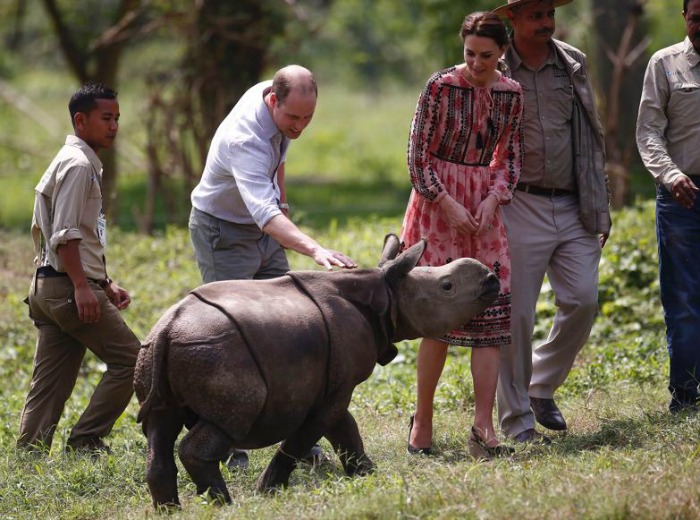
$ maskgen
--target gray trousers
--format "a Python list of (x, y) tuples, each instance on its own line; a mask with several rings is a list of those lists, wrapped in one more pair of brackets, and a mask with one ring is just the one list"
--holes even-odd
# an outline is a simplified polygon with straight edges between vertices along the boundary
[(278, 242), (254, 224), (249, 225), (237, 224), (219, 219), (202, 211), (192, 208), (189, 221), (190, 236), (198, 266), (204, 283), (226, 280), (247, 279), (267, 279), (282, 276), (289, 270), (289, 265), (284, 251)]
[(41, 445), (50, 446), (66, 402), (73, 391), (86, 350), (91, 350), (107, 367), (92, 396), (87, 407), (71, 431), (69, 441), (87, 437), (103, 437), (109, 434), (115, 422), (128, 405), (133, 393), (133, 378), (140, 342), (123, 320), (118, 309), (110, 301), (97, 283), (89, 282), (100, 303), (101, 312), (99, 322), (87, 324), (79, 321), (72, 282), (66, 277), (37, 278), (30, 289), (29, 302), (30, 314), (38, 330), (38, 336), (31, 385), (22, 413), (18, 446)]
[[(511, 327), (513, 344), (502, 349), (497, 396), (499, 418), (503, 433), (512, 437), (527, 429), (534, 428), (535, 420), (530, 408), (529, 397), (552, 398), (556, 389), (564, 383), (579, 352), (589, 337), (597, 310), (598, 282), (598, 269), (601, 253), (598, 237), (583, 228), (578, 215), (578, 202), (576, 196), (549, 197), (516, 191), (513, 203), (501, 207), (504, 222), (507, 230), (512, 269), (511, 281), (512, 301)], [(554, 292), (557, 310), (548, 338), (533, 351), (532, 338), (536, 315), (536, 307), (545, 273)]]

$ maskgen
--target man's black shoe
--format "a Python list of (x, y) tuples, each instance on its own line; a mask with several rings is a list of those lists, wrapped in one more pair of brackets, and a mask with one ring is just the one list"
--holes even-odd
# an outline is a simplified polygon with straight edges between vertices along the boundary
[(697, 401), (684, 402), (680, 402), (674, 399), (672, 399), (669, 406), (669, 411), (673, 414), (677, 414), (686, 413), (690, 414), (697, 413), (700, 409)]
[(247, 469), (249, 464), (249, 458), (248, 453), (244, 450), (237, 449), (233, 448), (235, 449), (231, 449), (229, 456), (225, 463), (229, 471), (242, 470)]
[(513, 437), (513, 440), (518, 443), (529, 444), (537, 444), (546, 445), (551, 444), (551, 439), (545, 435), (538, 432), (533, 428), (530, 428), (521, 432)]
[(319, 465), (330, 460), (328, 456), (317, 443), (309, 451), (301, 460), (309, 464), (314, 465)]
[(566, 430), (567, 428), (566, 422), (564, 418), (553, 399), (540, 398), (530, 397), (530, 404), (537, 422), (543, 426), (551, 430)]

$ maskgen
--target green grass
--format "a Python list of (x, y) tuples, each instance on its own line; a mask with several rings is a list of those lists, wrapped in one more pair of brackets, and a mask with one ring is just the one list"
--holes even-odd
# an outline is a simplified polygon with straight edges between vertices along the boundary
[[(346, 479), (336, 461), (317, 469), (301, 468), (293, 473), (289, 488), (273, 498), (255, 493), (255, 480), (269, 461), (273, 448), (253, 451), (249, 471), (224, 475), (235, 504), (221, 509), (197, 497), (192, 482), (180, 466), (179, 490), (184, 509), (173, 518), (453, 518), (700, 518), (700, 497), (697, 490), (700, 420), (697, 416), (670, 416), (666, 411), (668, 396), (665, 389), (667, 365), (657, 281), (652, 204), (643, 203), (615, 215), (615, 227), (601, 264), (600, 312), (590, 340), (557, 397), (571, 429), (567, 435), (556, 434), (551, 447), (519, 449), (511, 459), (479, 464), (468, 457), (466, 442), (474, 410), (468, 350), (452, 350), (435, 399), (437, 413), (434, 439), (436, 458), (412, 458), (405, 453), (408, 416), (414, 407), (416, 340), (398, 343), (400, 356), (386, 367), (377, 367), (371, 378), (356, 389), (351, 408), (358, 421), (368, 453), (377, 465), (376, 473), (366, 478)], [(145, 480), (145, 439), (134, 419), (138, 408), (134, 399), (109, 438), (115, 454), (97, 462), (66, 456), (62, 450), (68, 431), (86, 405), (102, 366), (90, 355), (61, 421), (50, 457), (33, 458), (14, 450), (19, 416), (30, 378), (35, 335), (22, 302), (31, 273), (31, 247), (27, 233), (0, 231), (0, 377), (3, 381), (0, 405), (0, 518), (149, 518), (154, 517)], [(164, 310), (200, 282), (185, 228), (169, 227), (150, 238), (115, 229), (110, 235), (109, 258), (112, 275), (132, 293), (133, 304), (123, 315), (139, 337), (143, 337)], [(320, 242), (348, 253), (363, 267), (374, 266), (385, 232), (398, 230), (401, 217), (365, 218), (332, 223), (314, 231)], [(537, 336), (541, 339), (548, 329), (554, 306), (546, 286), (539, 305)], [(294, 269), (315, 269), (308, 257), (290, 254)]]

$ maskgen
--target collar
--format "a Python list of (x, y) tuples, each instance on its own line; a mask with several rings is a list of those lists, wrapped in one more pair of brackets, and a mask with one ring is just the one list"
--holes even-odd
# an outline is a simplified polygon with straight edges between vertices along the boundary
[(692, 68), (700, 64), (700, 54), (694, 47), (691, 42), (689, 37), (686, 37), (683, 43), (683, 51), (686, 58), (687, 58), (691, 68)]
[(65, 145), (78, 148), (87, 158), (90, 163), (97, 172), (101, 172), (103, 168), (103, 165), (96, 153), (84, 140), (74, 135), (68, 135), (65, 141)]
[[(548, 56), (542, 64), (540, 69), (550, 65), (556, 66), (557, 68), (566, 69), (560, 58), (552, 39), (548, 44), (550, 51)], [(512, 69), (514, 71), (522, 67), (528, 68), (528, 70), (532, 70), (524, 64), (515, 47), (513, 34), (511, 34), (510, 43), (507, 53), (511, 53), (512, 59)]]
[(260, 91), (261, 98), (256, 111), (256, 117), (261, 127), (263, 135), (266, 139), (271, 139), (278, 135), (284, 137), (276, 126), (273, 120), (264, 98), (270, 92), (272, 84), (272, 80), (268, 80), (259, 84), (261, 88)]

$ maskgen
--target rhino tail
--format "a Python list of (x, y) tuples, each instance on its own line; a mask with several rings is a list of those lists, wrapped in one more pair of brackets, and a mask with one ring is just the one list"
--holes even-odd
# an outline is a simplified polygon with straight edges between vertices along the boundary
[(160, 397), (160, 380), (163, 369), (165, 354), (167, 350), (167, 335), (168, 327), (163, 327), (155, 336), (150, 343), (152, 369), (151, 372), (151, 385), (147, 396), (141, 404), (137, 417), (137, 423), (141, 423), (145, 417), (149, 414), (154, 402)]

